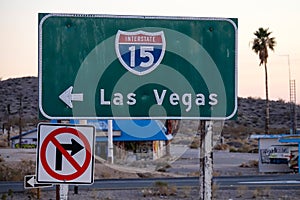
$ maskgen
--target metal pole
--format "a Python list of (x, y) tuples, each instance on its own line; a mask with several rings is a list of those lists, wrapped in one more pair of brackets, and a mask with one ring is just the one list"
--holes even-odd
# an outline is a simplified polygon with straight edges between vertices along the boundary
[(75, 185), (74, 188), (74, 194), (78, 194), (78, 185)]
[(205, 121), (202, 121), (202, 119), (199, 123), (198, 131), (200, 134), (200, 145), (199, 149), (200, 153), (199, 172), (199, 199), (204, 200), (204, 166), (204, 149), (205, 133), (206, 133), (205, 128)]
[(41, 189), (39, 188), (37, 188), (37, 199), (39, 200), (41, 195)]
[(113, 131), (112, 120), (108, 120), (108, 162), (112, 164), (113, 164)]
[(212, 198), (212, 176), (213, 168), (212, 149), (212, 128), (213, 122), (211, 121), (207, 121), (206, 124), (205, 129), (206, 127), (206, 132), (204, 146), (205, 151), (204, 154), (204, 167), (205, 165), (204, 174), (204, 200), (211, 200)]
[(60, 184), (56, 185), (56, 200), (60, 200), (60, 185), (58, 185)]
[[(56, 185), (56, 200), (66, 200), (68, 199), (68, 195), (69, 187), (67, 184), (58, 184), (60, 185)], [(80, 119), (79, 124), (87, 124), (87, 121), (85, 120), (81, 120)], [(61, 123), (61, 120), (57, 120), (57, 123)]]
[(69, 188), (67, 184), (60, 184), (60, 200), (67, 200), (68, 198), (68, 192)]
[[(56, 200), (60, 200), (60, 184), (59, 184), (57, 185), (56, 186)], [(53, 120), (57, 122), (56, 123), (61, 123), (61, 120)], [(52, 122), (54, 123), (56, 122)]]
[(198, 129), (200, 129), (200, 161), (199, 180), (200, 184), (199, 193), (199, 199), (204, 200), (211, 200), (212, 198), (212, 177), (213, 167), (212, 146), (212, 141), (213, 131), (212, 127), (213, 125), (213, 121), (200, 121), (200, 124)]

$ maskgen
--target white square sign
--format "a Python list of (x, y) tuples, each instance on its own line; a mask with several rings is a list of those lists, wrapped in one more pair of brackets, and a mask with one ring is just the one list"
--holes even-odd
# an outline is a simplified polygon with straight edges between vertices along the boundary
[(94, 171), (94, 153), (95, 131), (95, 127), (90, 125), (81, 125), (59, 124), (52, 124), (40, 123), (38, 126), (38, 138), (37, 167), (36, 171), (38, 183), (52, 183), (75, 184), (89, 184), (93, 183)]

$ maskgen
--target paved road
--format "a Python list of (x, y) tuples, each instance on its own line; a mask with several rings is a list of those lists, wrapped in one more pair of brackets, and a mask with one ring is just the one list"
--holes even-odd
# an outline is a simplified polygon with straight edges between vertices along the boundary
[(253, 187), (254, 188), (258, 188), (264, 186), (270, 186), (271, 188), (286, 189), (300, 189), (300, 175), (298, 174), (284, 174), (282, 175), (268, 175), (246, 176), (231, 176), (215, 177), (214, 179), (214, 183), (220, 188), (224, 188), (222, 189), (233, 187), (238, 187), (244, 185), (248, 187), (249, 188)]
[[(241, 185), (246, 185), (250, 187), (270, 186), (274, 188), (287, 189), (296, 188), (300, 188), (300, 176), (297, 174), (285, 174), (287, 175), (249, 176), (219, 176), (214, 178), (214, 183), (217, 184), (220, 189), (239, 187)], [(79, 186), (83, 189), (87, 188), (108, 189), (131, 189), (152, 187), (155, 182), (160, 181), (166, 182), (169, 184), (175, 185), (179, 187), (184, 186), (192, 187), (199, 185), (198, 177), (187, 178), (174, 178), (166, 179), (162, 178), (158, 179), (133, 179), (111, 180), (95, 180), (95, 183), (89, 186)], [(178, 153), (179, 159), (172, 163), (172, 168), (168, 169), (169, 171), (174, 173), (183, 171), (188, 174), (194, 171), (199, 171), (199, 150), (195, 149), (186, 149), (182, 147), (176, 149), (173, 149), (173, 153)], [(225, 152), (214, 152), (214, 168), (223, 168), (237, 166), (243, 162), (257, 159), (257, 154), (238, 154), (240, 153), (229, 154)], [(7, 192), (10, 188), (14, 191), (24, 191), (24, 182), (0, 182), (0, 193)], [(6, 160), (12, 157), (17, 158), (14, 156), (9, 157), (5, 156)], [(20, 156), (21, 152), (17, 152), (16, 156)], [(33, 150), (30, 154), (35, 155)], [(5, 155), (6, 152), (0, 152)], [(55, 189), (53, 187), (46, 189)]]
[[(300, 189), (300, 174), (286, 174), (284, 175), (270, 175), (248, 176), (238, 176), (232, 177), (228, 176), (220, 177), (214, 177), (213, 182), (221, 189), (236, 188), (242, 185), (245, 185), (249, 188), (257, 188), (263, 186), (270, 186), (270, 188), (291, 189)], [(199, 184), (199, 177), (184, 177), (182, 178), (162, 178), (140, 179), (117, 179), (95, 180), (94, 184), (90, 185), (83, 185), (78, 187), (81, 189), (116, 190), (117, 189), (138, 189), (142, 188), (153, 187), (156, 182), (164, 182), (169, 185), (173, 185), (179, 187), (197, 187)], [(23, 182), (8, 182), (4, 181), (0, 183), (0, 193), (8, 192), (10, 188), (13, 192), (19, 192), (24, 191), (24, 187)], [(52, 187), (46, 189), (51, 190), (56, 189), (53, 187)], [(74, 186), (69, 186), (71, 190)]]

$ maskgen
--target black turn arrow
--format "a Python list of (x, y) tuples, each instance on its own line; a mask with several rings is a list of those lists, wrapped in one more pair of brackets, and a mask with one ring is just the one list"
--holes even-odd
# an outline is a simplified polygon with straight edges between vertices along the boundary
[[(75, 155), (77, 153), (83, 149), (84, 147), (75, 140), (73, 139), (71, 139), (71, 144), (69, 143), (65, 144), (61, 144), (62, 147), (67, 151), (71, 151), (71, 156)], [(62, 153), (57, 147), (56, 150), (56, 159), (55, 170), (60, 171), (62, 170)]]

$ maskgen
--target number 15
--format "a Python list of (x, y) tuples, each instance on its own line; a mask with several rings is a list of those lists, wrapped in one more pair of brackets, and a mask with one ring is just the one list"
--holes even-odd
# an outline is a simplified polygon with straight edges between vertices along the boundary
[[(146, 62), (141, 62), (140, 66), (143, 67), (150, 67), (154, 62), (154, 57), (152, 53), (150, 53), (154, 51), (154, 50), (153, 46), (141, 46), (140, 49), (140, 58), (148, 58), (148, 61)], [(136, 50), (135, 46), (131, 46), (129, 47), (130, 55), (130, 67), (135, 67), (135, 48)]]

